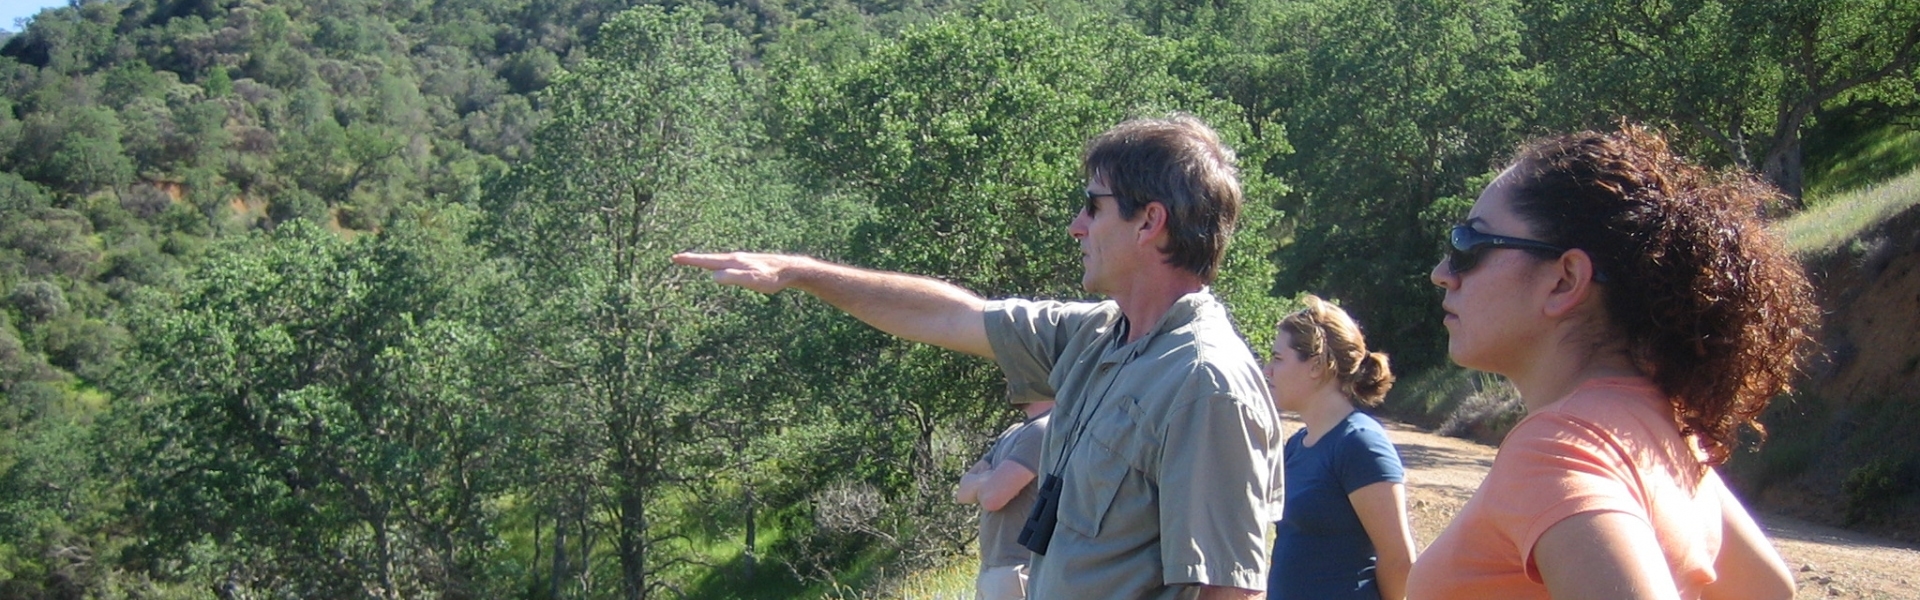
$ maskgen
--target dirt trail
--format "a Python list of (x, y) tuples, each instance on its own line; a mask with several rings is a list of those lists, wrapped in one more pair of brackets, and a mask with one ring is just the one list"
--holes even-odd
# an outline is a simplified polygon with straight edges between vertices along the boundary
[[(1795, 574), (1800, 599), (1834, 599), (1909, 600), (1920, 599), (1920, 549), (1861, 533), (1832, 528), (1777, 515), (1760, 514), (1756, 516)], [(1408, 472), (1409, 512), (1419, 548), (1426, 548), (1480, 484), (1495, 455), (1495, 448), (1465, 440), (1430, 434), (1412, 426), (1388, 422), (1389, 436), (1398, 448)]]

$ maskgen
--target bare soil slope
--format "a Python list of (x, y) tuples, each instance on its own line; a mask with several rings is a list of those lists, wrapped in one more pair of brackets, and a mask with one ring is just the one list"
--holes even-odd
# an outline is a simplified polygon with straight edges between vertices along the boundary
[(1806, 261), (1826, 317), (1820, 337), (1823, 348), (1799, 396), (1776, 402), (1766, 421), (1773, 435), (1758, 455), (1737, 455), (1732, 466), (1736, 475), (1768, 510), (1828, 525), (1850, 524), (1853, 528), (1920, 544), (1920, 208), (1908, 210), (1865, 233), (1851, 246)]
[[(1873, 600), (1920, 599), (1920, 548), (1857, 532), (1825, 527), (1778, 514), (1755, 514), (1796, 575), (1800, 598), (1868, 599)], [(1495, 448), (1465, 440), (1435, 435), (1408, 425), (1388, 422), (1389, 435), (1399, 449), (1408, 472), (1409, 511), (1418, 546), (1424, 549), (1444, 528), (1481, 482), (1495, 455)]]

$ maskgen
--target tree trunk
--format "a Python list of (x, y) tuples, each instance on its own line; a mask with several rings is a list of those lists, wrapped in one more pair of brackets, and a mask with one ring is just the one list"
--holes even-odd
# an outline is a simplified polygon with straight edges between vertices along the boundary
[(528, 582), (529, 589), (536, 585), (538, 580), (537, 570), (542, 558), (541, 520), (537, 511), (531, 520), (532, 524), (532, 546), (534, 554), (530, 563), (529, 573), (533, 580)]
[(746, 522), (744, 560), (744, 578), (751, 581), (755, 576), (756, 566), (756, 557), (757, 533), (755, 509), (756, 500), (753, 488), (749, 485), (746, 489), (746, 497), (745, 518)]
[(379, 571), (380, 583), (383, 589), (379, 597), (392, 598), (400, 597), (394, 582), (394, 555), (388, 529), (387, 514), (383, 507), (372, 522), (379, 559)]
[(1786, 196), (1780, 208), (1785, 212), (1797, 212), (1804, 208), (1804, 155), (1798, 128), (1784, 132), (1781, 140), (1769, 152), (1763, 165), (1763, 173)]
[(567, 528), (566, 517), (564, 509), (558, 509), (555, 515), (555, 525), (553, 533), (553, 551), (549, 582), (549, 597), (555, 600), (561, 598), (562, 582), (566, 575), (568, 569), (567, 560)]
[(648, 595), (647, 559), (648, 549), (648, 525), (645, 513), (646, 499), (643, 492), (638, 488), (641, 484), (636, 476), (628, 475), (619, 496), (621, 526), (617, 528), (619, 538), (617, 542), (620, 552), (624, 596), (632, 600), (644, 600)]
[(591, 519), (591, 501), (586, 490), (582, 490), (578, 506), (579, 540), (577, 556), (580, 568), (578, 577), (579, 587), (583, 594), (592, 590), (594, 583), (594, 573), (591, 556), (593, 545), (593, 533)]

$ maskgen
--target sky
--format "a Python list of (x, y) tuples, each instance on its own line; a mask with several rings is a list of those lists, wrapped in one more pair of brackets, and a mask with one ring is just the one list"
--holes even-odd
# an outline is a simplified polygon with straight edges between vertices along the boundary
[(69, 0), (0, 0), (0, 30), (17, 32), (21, 29), (15, 25), (16, 19), (32, 16), (44, 8), (67, 5)]

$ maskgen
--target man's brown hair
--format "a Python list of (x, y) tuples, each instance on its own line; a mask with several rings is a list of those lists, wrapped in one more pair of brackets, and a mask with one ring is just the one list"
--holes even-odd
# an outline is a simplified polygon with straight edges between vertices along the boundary
[(1091, 139), (1085, 147), (1082, 160), (1084, 174), (1090, 179), (1103, 178), (1113, 193), (1122, 217), (1131, 221), (1147, 204), (1160, 202), (1168, 213), (1167, 263), (1211, 281), (1217, 273), (1236, 223), (1242, 200), (1234, 152), (1221, 143), (1216, 132), (1195, 116), (1176, 113), (1163, 118), (1130, 119)]

